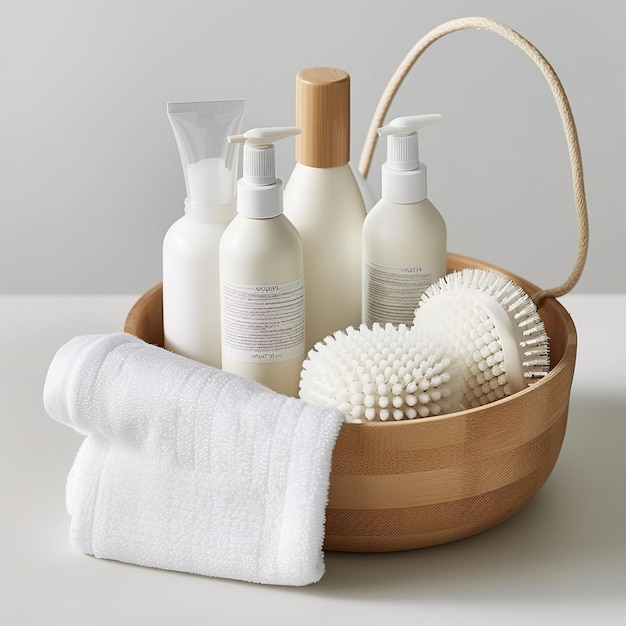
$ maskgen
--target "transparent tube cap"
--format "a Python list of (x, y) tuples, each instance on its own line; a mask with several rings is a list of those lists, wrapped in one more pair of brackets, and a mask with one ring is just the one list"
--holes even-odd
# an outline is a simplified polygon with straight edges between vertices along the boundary
[(245, 99), (233, 99), (190, 102), (167, 103), (167, 113), (174, 132), (183, 168), (187, 195), (186, 205), (197, 208), (222, 206), (231, 204), (235, 201), (239, 151), (238, 146), (228, 143), (228, 136), (240, 132), (245, 106)]

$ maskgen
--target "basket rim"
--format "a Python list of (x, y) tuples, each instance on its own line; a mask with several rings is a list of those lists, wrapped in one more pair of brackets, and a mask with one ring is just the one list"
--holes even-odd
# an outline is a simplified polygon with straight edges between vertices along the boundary
[[(555, 307), (557, 315), (566, 327), (568, 339), (560, 359), (545, 377), (529, 386), (506, 397), (481, 406), (435, 416), (431, 416), (413, 420), (367, 421), (360, 423), (344, 422), (342, 429), (367, 428), (416, 428), (422, 425), (431, 424), (445, 420), (453, 420), (461, 417), (466, 418), (480, 412), (504, 406), (508, 403), (519, 401), (525, 395), (549, 385), (565, 371), (575, 359), (577, 347), (577, 335), (574, 323), (568, 312), (556, 297), (548, 296), (542, 302), (540, 306)], [(528, 294), (538, 292), (540, 288), (531, 282), (507, 270), (470, 256), (447, 252), (448, 265), (486, 269), (492, 271), (498, 272), (520, 285)], [(127, 314), (124, 326), (124, 331), (134, 334), (133, 329), (134, 324), (144, 308), (146, 302), (157, 295), (162, 288), (162, 283), (157, 283), (141, 295), (133, 305)]]

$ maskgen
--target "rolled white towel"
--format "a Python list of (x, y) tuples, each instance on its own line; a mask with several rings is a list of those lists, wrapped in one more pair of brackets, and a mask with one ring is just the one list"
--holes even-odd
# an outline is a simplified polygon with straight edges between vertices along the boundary
[(275, 393), (251, 379), (236, 376), (158, 348), (125, 333), (76, 337), (60, 348), (51, 363), (44, 386), (44, 406), (51, 417), (87, 435), (67, 480), (67, 505), (71, 518), (70, 541), (80, 550), (99, 557), (165, 569), (279, 585), (305, 585), (319, 580), (325, 571), (322, 548), (332, 453), (343, 419), (341, 412)]

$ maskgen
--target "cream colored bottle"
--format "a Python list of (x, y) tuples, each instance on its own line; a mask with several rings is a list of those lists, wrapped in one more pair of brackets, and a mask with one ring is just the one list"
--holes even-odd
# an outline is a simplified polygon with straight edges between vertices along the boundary
[(399, 117), (377, 131), (387, 137), (387, 161), (382, 165), (381, 200), (368, 212), (363, 225), (363, 322), (369, 325), (375, 322), (412, 325), (415, 311), (424, 291), (446, 273), (447, 233), (444, 219), (427, 197), (426, 168), (419, 160), (417, 131), (424, 126), (441, 119), (440, 114)]
[(363, 221), (366, 213), (362, 195), (350, 165), (350, 77), (345, 71), (332, 68), (312, 68), (301, 71), (296, 77), (296, 125), (302, 129), (302, 134), (296, 138), (296, 164), (285, 189), (285, 214), (297, 228), (303, 241), (306, 282), (306, 342), (307, 352), (317, 342), (337, 330), (361, 323), (361, 257)]
[(244, 143), (243, 178), (237, 182), (237, 215), (225, 230), (220, 243), (219, 258), (222, 313), (222, 370), (254, 379), (277, 392), (298, 397), (300, 373), (305, 354), (304, 270), (302, 242), (296, 229), (283, 213), (283, 183), (275, 174), (274, 141), (300, 133), (298, 127), (252, 129), (243, 135), (231, 137), (231, 141)]

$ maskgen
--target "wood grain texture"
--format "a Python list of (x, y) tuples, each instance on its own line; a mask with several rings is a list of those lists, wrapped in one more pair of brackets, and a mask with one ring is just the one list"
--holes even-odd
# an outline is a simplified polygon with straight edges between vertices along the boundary
[(140, 338), (149, 343), (163, 347), (164, 343), (163, 320), (163, 306), (162, 283), (159, 283), (143, 294), (133, 306), (129, 312), (125, 320), (124, 331)]
[(337, 167), (347, 164), (350, 158), (350, 78), (347, 72), (334, 68), (323, 67), (304, 70), (296, 76), (296, 124), (303, 131), (296, 139), (296, 160), (304, 165), (319, 168), (328, 168)]
[[(568, 313), (556, 299), (547, 298), (540, 303), (539, 311), (549, 334), (552, 366), (549, 375), (525, 390), (483, 407), (444, 416), (390, 423), (345, 424), (339, 434), (333, 457), (324, 546), (327, 550), (378, 552), (419, 548), (458, 540), (484, 531), (502, 522), (523, 508), (548, 478), (558, 458), (566, 428), (570, 389), (573, 379), (577, 342), (575, 326)], [(124, 330), (157, 345), (163, 345), (161, 287), (157, 285), (143, 295), (128, 314)], [(448, 254), (448, 272), (469, 267), (498, 271), (514, 280), (529, 293), (536, 293), (538, 288), (519, 277), (475, 259)]]

